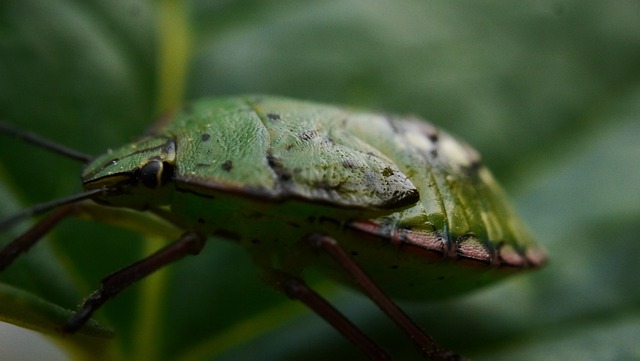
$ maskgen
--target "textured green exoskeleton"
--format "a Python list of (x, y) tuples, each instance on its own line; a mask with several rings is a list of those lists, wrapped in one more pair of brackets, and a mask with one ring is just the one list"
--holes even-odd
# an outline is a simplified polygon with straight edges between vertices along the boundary
[[(314, 267), (342, 282), (353, 283), (327, 254), (315, 251), (302, 241), (318, 234), (335, 240), (383, 291), (391, 296), (419, 299), (434, 299), (465, 292), (505, 277), (517, 270), (541, 266), (545, 260), (544, 252), (535, 244), (508, 204), (502, 190), (473, 149), (422, 120), (409, 119), (275, 97), (247, 96), (196, 101), (154, 128), (153, 134), (93, 159), (84, 170), (82, 178), (85, 190), (103, 190), (90, 197), (100, 204), (149, 211), (167, 220), (179, 228), (203, 236), (221, 236), (246, 248), (260, 268), (270, 275), (275, 271), (301, 277), (306, 269)], [(280, 281), (266, 276), (274, 285)]]

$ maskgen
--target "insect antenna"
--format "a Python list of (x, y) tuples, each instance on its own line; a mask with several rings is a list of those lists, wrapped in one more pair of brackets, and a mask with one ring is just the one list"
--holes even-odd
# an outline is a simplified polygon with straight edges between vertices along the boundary
[(80, 161), (84, 163), (89, 161), (93, 158), (88, 155), (41, 137), (33, 133), (21, 130), (1, 121), (0, 124), (0, 132), (48, 150), (74, 160)]
[(17, 223), (26, 218), (44, 213), (52, 209), (60, 207), (67, 204), (76, 203), (86, 199), (90, 199), (97, 194), (108, 191), (106, 188), (100, 188), (91, 190), (81, 193), (69, 196), (52, 201), (38, 204), (15, 214), (5, 219), (0, 221), (0, 232), (8, 229)]

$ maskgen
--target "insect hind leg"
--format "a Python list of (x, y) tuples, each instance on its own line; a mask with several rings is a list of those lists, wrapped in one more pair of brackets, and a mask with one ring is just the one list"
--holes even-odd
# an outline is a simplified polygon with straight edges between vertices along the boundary
[(355, 345), (371, 360), (391, 360), (390, 356), (379, 346), (367, 336), (340, 312), (325, 299), (308, 286), (304, 281), (299, 278), (277, 270), (270, 271), (270, 282), (278, 289), (292, 299), (299, 300), (330, 324), (346, 338)]
[(323, 235), (315, 234), (309, 237), (309, 241), (314, 248), (324, 251), (332, 257), (351, 277), (356, 283), (381, 310), (402, 330), (407, 334), (417, 347), (424, 358), (429, 360), (446, 361), (462, 361), (467, 359), (451, 351), (446, 350), (442, 348), (387, 296), (380, 289), (359, 266), (342, 248), (333, 238)]
[(87, 298), (77, 310), (73, 317), (66, 324), (63, 329), (64, 332), (71, 333), (75, 332), (83, 326), (90, 318), (92, 314), (106, 302), (118, 294), (127, 287), (165, 266), (182, 258), (189, 255), (196, 255), (200, 252), (204, 245), (206, 238), (195, 232), (186, 232), (179, 239), (149, 256), (131, 265), (113, 273), (105, 278), (101, 282), (101, 287)]

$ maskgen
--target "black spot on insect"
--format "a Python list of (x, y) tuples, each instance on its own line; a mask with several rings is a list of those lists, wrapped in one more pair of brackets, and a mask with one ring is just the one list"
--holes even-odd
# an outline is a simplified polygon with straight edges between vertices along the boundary
[(293, 222), (288, 222), (287, 224), (292, 227), (295, 228), (299, 228), (301, 227), (300, 224)]
[(207, 168), (211, 166), (211, 164), (205, 163), (198, 163), (194, 166), (196, 166), (196, 168)]
[(465, 166), (461, 167), (463, 172), (470, 177), (477, 177), (480, 169), (484, 166), (481, 156), (474, 150), (468, 147), (465, 147), (467, 151), (468, 162)]
[(397, 265), (392, 265), (390, 268), (395, 270), (399, 268), (399, 266)]
[(351, 160), (344, 160), (342, 163), (343, 167), (350, 169), (355, 169), (359, 168), (359, 165), (355, 162)]
[(445, 280), (445, 276), (440, 276), (436, 279), (440, 281), (441, 281)]
[(426, 132), (425, 132), (430, 141), (431, 141), (434, 143), (438, 142), (439, 136), (437, 129), (433, 128), (427, 128)]
[(204, 142), (209, 140), (211, 136), (211, 135), (207, 133), (203, 133), (201, 137), (201, 140)]
[(394, 173), (392, 169), (388, 167), (385, 167), (382, 172), (382, 174), (384, 177), (388, 177), (393, 175)]
[(291, 180), (292, 176), (291, 172), (283, 165), (281, 160), (271, 154), (267, 154), (267, 161), (269, 165), (280, 180), (285, 182)]
[(262, 242), (258, 239), (253, 239), (252, 238), (251, 243), (255, 245), (260, 245), (261, 243)]
[(316, 217), (314, 216), (308, 216), (307, 219), (308, 222), (311, 223), (315, 223), (316, 221)]
[(231, 160), (228, 160), (223, 163), (222, 162), (221, 168), (226, 171), (228, 172), (232, 170), (233, 166), (233, 164)]
[(314, 130), (307, 130), (309, 131), (305, 131), (299, 134), (299, 138), (304, 141), (308, 141), (316, 137), (317, 136), (317, 132)]
[(206, 221), (202, 218), (198, 218), (197, 221), (198, 224), (204, 224), (205, 222)]
[(469, 165), (464, 167), (462, 167), (462, 170), (467, 176), (472, 177), (476, 177), (478, 174), (479, 170), (483, 167), (483, 162), (479, 159), (473, 159)]
[(280, 115), (272, 113), (268, 113), (267, 116), (268, 119), (271, 120), (278, 120), (280, 119)]
[(368, 156), (374, 158), (380, 158), (379, 155), (373, 152), (370, 151), (366, 153), (367, 155)]
[(352, 251), (354, 250), (350, 251), (350, 254), (355, 257), (358, 256), (358, 252), (356, 251)]
[(434, 149), (430, 151), (430, 153), (431, 157), (436, 158), (438, 158), (438, 153), (437, 149)]

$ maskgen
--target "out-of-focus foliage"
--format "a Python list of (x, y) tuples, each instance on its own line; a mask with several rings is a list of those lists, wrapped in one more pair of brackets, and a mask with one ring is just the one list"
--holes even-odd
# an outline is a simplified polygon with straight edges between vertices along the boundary
[[(614, 360), (640, 358), (640, 287), (634, 277), (640, 273), (640, 191), (640, 3), (633, 1), (367, 1), (136, 1), (8, 0), (0, 3), (0, 118), (94, 155), (137, 137), (172, 99), (259, 92), (422, 115), (474, 145), (508, 190), (539, 241), (550, 251), (550, 264), (540, 272), (524, 275), (465, 297), (436, 304), (402, 304), (438, 341), (477, 360), (550, 359)], [(358, 353), (320, 319), (262, 284), (249, 259), (231, 243), (211, 241), (201, 256), (186, 260), (123, 294), (97, 314), (97, 320), (114, 328), (117, 337), (93, 345), (81, 337), (68, 339), (62, 344), (79, 356), (92, 347), (107, 359), (138, 359), (239, 360), (259, 356), (263, 360), (322, 360), (339, 355), (358, 357)], [(23, 305), (48, 303), (70, 309), (96, 286), (102, 276), (141, 257), (158, 244), (133, 233), (86, 221), (70, 220), (0, 276), (2, 301)], [(6, 216), (27, 205), (79, 191), (78, 165), (7, 138), (0, 139), (0, 216)], [(383, 316), (360, 295), (331, 285), (322, 284), (339, 307), (398, 357), (414, 357), (412, 348)], [(18, 233), (2, 232), (3, 244)]]

